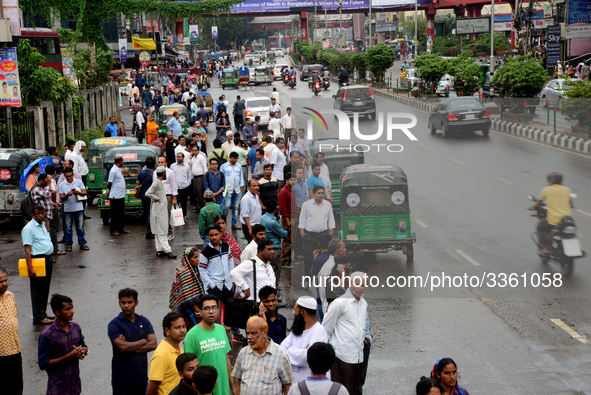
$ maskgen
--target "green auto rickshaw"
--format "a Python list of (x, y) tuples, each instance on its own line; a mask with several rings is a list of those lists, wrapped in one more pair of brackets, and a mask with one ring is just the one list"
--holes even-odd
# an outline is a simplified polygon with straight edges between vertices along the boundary
[(323, 139), (317, 139), (313, 141), (310, 154), (312, 162), (318, 152), (322, 152), (325, 157), (324, 163), (328, 166), (331, 185), (330, 192), (331, 202), (334, 211), (339, 212), (341, 200), (340, 177), (342, 172), (346, 167), (364, 163), (364, 153), (355, 151), (355, 143), (350, 140), (341, 140), (333, 138), (327, 138)]
[(125, 159), (122, 169), (121, 169), (126, 182), (125, 215), (140, 215), (142, 212), (142, 204), (141, 199), (135, 197), (135, 188), (137, 184), (138, 175), (145, 165), (145, 162), (148, 157), (152, 157), (156, 161), (161, 152), (159, 147), (148, 145), (139, 145), (114, 147), (105, 154), (102, 161), (103, 173), (103, 183), (102, 192), (97, 205), (101, 213), (101, 217), (105, 226), (109, 223), (110, 215), (110, 200), (106, 198), (108, 176), (111, 169), (117, 156), (121, 156)]
[(87, 178), (87, 189), (91, 196), (91, 201), (99, 195), (102, 194), (103, 184), (103, 157), (109, 150), (115, 147), (138, 145), (138, 140), (134, 137), (109, 137), (107, 138), (101, 138), (90, 140), (88, 148), (88, 166), (89, 172)]
[(274, 63), (272, 64), (276, 63), (276, 55), (275, 51), (268, 51), (267, 54), (267, 63), (269, 64)]
[(167, 122), (172, 118), (175, 111), (178, 111), (180, 115), (179, 120), (183, 130), (183, 135), (187, 136), (188, 132), (190, 118), (188, 112), (187, 107), (179, 104), (174, 104), (170, 105), (163, 106), (158, 110), (153, 112), (154, 121), (159, 127), (159, 132), (168, 132)]
[(414, 250), (413, 245), (416, 241), (416, 235), (412, 230), (410, 215), (408, 184), (406, 175), (400, 167), (389, 164), (364, 164), (346, 167), (341, 176), (341, 194), (343, 202), (340, 207), (341, 220), (339, 236), (346, 244), (348, 249), (352, 251), (361, 251), (365, 253), (381, 253), (393, 250), (401, 250), (407, 258), (407, 262), (411, 262), (414, 257)]
[(236, 69), (230, 68), (232, 69), (224, 69), (222, 73), (221, 83), (223, 90), (227, 87), (233, 88), (237, 88), (238, 90), (239, 84), (239, 71)]

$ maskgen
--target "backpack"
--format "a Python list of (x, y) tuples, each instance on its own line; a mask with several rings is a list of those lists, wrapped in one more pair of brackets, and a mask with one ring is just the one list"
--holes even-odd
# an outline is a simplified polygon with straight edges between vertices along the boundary
[(31, 211), (35, 204), (32, 198), (31, 194), (34, 188), (39, 188), (40, 186), (36, 184), (31, 188), (31, 190), (30, 191), (21, 202), (21, 212), (23, 216), (23, 217), (27, 219), (27, 221), (31, 221), (32, 219), (32, 215)]
[(222, 112), (226, 112), (227, 115), (227, 109), (225, 103), (221, 102), (219, 102), (218, 105), (218, 109), (217, 114), (222, 114)]
[[(221, 166), (228, 161), (225, 159), (222, 154), (221, 158), (215, 150), (211, 152), (213, 153), (213, 154), (218, 161), (219, 166), (218, 169), (221, 169)], [(209, 183), (209, 180), (208, 181)]]
[[(297, 383), (298, 387), (299, 390), (301, 395), (311, 395), (307, 387), (305, 380), (304, 380)], [(334, 382), (333, 383), (328, 393), (328, 395), (337, 395), (340, 390), (342, 386), (341, 384)]]

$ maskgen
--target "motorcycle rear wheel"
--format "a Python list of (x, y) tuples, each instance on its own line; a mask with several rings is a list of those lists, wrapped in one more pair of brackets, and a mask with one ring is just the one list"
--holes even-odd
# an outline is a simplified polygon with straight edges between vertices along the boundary
[(563, 256), (560, 263), (561, 263), (562, 271), (565, 276), (570, 276), (573, 274), (574, 270), (574, 259), (571, 257)]

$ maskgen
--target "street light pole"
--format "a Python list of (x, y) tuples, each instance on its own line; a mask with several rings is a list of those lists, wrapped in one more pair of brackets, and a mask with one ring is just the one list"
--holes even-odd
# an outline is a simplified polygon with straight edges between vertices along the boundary
[(491, 35), (490, 56), (490, 75), (492, 76), (494, 72), (494, 4), (495, 4), (494, 0), (491, 0), (491, 21), (490, 19), (491, 27)]
[(415, 47), (414, 58), (416, 58), (418, 51), (418, 0), (415, 0), (415, 31), (414, 35)]
[(343, 46), (343, 42), (342, 44), (343, 39), (342, 38), (343, 34), (342, 25), (342, 0), (339, 0), (339, 13), (340, 19), (339, 38), (339, 44), (342, 49)]
[(372, 39), (372, 0), (370, 0), (369, 3), (369, 43), (368, 48), (371, 47)]

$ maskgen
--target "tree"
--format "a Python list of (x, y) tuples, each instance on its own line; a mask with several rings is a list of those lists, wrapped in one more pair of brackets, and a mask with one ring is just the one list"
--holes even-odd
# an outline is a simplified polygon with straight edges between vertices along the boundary
[(205, 48), (213, 42), (211, 34), (211, 26), (218, 26), (218, 35), (217, 44), (224, 48), (239, 39), (241, 39), (243, 43), (247, 40), (257, 40), (262, 38), (266, 38), (274, 34), (267, 30), (252, 30), (249, 26), (254, 17), (242, 17), (238, 18), (232, 17), (222, 17), (216, 18), (209, 17), (200, 19), (200, 25), (203, 34), (200, 38), (200, 47)]
[[(490, 53), (490, 33), (486, 33), (481, 35), (479, 39), (473, 42), (467, 44), (467, 48), (473, 48), (475, 52), (483, 52)], [(510, 43), (508, 39), (501, 33), (495, 33), (494, 38), (494, 50), (499, 51), (506, 50), (510, 48)]]
[(393, 49), (383, 44), (378, 44), (378, 45), (370, 47), (366, 52), (365, 56), (367, 69), (371, 70), (371, 71), (376, 78), (383, 78), (386, 70), (391, 67), (395, 59), (395, 53)]
[(460, 56), (449, 59), (446, 60), (445, 71), (448, 74), (454, 77), (454, 90), (458, 96), (471, 96), (480, 89), (481, 84), (480, 79), (480, 68), (474, 61), (469, 51), (463, 51)]
[(50, 21), (52, 13), (65, 13), (77, 16), (81, 31), (83, 42), (94, 42), (98, 48), (109, 50), (102, 32), (102, 22), (110, 19), (120, 13), (130, 16), (141, 13), (150, 14), (158, 14), (171, 19), (190, 17), (198, 17), (204, 14), (218, 15), (229, 11), (231, 7), (245, 0), (205, 0), (190, 2), (180, 2), (145, 0), (19, 0), (19, 6), (24, 13), (30, 15), (41, 13)]
[(428, 92), (436, 88), (441, 78), (446, 72), (447, 64), (441, 56), (434, 54), (424, 54), (416, 57), (415, 65), (418, 70), (417, 74), (421, 79), (423, 85)]
[(64, 102), (73, 95), (77, 91), (76, 87), (72, 85), (69, 79), (60, 76), (55, 68), (43, 67), (40, 65), (45, 62), (44, 56), (40, 54), (36, 48), (31, 46), (30, 40), (26, 39), (21, 39), (18, 44), (18, 52), (20, 56), (19, 63), (19, 76), (21, 87), (21, 95), (23, 102), (23, 107), (39, 105), (43, 100), (49, 100), (59, 104)]
[[(426, 47), (427, 37), (427, 22), (425, 16), (418, 16), (418, 28), (417, 32), (418, 36), (418, 46)], [(414, 15), (402, 23), (403, 29), (405, 36), (412, 36), (414, 40), (415, 25)]]
[[(87, 47), (81, 50), (78, 46), (82, 39), (82, 34), (78, 31), (59, 28), (58, 31), (62, 43), (68, 45), (68, 51), (72, 57), (72, 70), (81, 88), (86, 89), (97, 87), (109, 81), (109, 77), (113, 63), (112, 51), (99, 48), (95, 48)], [(94, 60), (92, 59), (94, 51)]]
[(561, 113), (570, 121), (580, 127), (587, 126), (591, 118), (591, 84), (580, 80), (571, 80), (566, 91), (567, 98), (560, 101)]
[(500, 67), (493, 76), (491, 81), (491, 85), (499, 87), (501, 96), (503, 97), (522, 98), (531, 98), (536, 97), (545, 84), (547, 76), (546, 70), (541, 65), (541, 61), (534, 58), (530, 55), (526, 55), (515, 58), (509, 58), (504, 66)]

